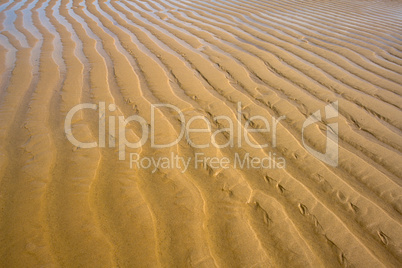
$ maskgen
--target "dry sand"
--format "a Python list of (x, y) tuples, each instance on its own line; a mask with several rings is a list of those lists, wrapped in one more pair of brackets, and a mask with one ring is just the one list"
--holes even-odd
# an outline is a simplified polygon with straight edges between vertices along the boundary
[[(372, 1), (230, 0), (226, 1), (124, 0), (1, 0), (0, 8), (0, 267), (357, 267), (402, 267), (402, 111), (402, 2), (386, 0)], [(78, 148), (68, 141), (64, 128), (66, 114), (78, 103), (102, 103), (117, 105), (115, 112), (108, 111), (107, 116), (140, 116), (150, 125), (152, 104), (171, 104), (182, 110), (185, 122), (196, 116), (206, 116), (214, 131), (227, 127), (228, 121), (213, 117), (225, 116), (238, 123), (235, 129), (244, 131), (246, 120), (258, 115), (270, 119), (287, 116), (277, 124), (276, 147), (271, 134), (253, 133), (248, 137), (254, 143), (271, 145), (264, 149), (252, 148), (238, 132), (232, 134), (237, 143), (232, 147), (196, 148), (183, 139), (176, 145), (160, 149), (152, 147), (149, 141), (138, 149), (127, 148), (125, 161), (119, 160), (118, 147), (108, 148), (110, 135), (106, 135), (106, 148)], [(338, 100), (339, 115), (336, 119), (326, 118), (304, 131), (305, 142), (317, 151), (325, 152), (327, 123), (337, 123), (339, 131), (339, 162), (335, 168), (312, 156), (303, 145), (302, 134), (303, 123), (309, 115)], [(184, 173), (180, 168), (150, 169), (129, 165), (130, 152), (142, 157), (179, 156), (189, 158), (201, 154), (207, 157), (227, 157), (231, 162), (229, 168), (215, 167), (212, 163), (197, 169), (193, 164)], [(167, 143), (181, 131), (181, 118), (171, 109), (156, 109), (155, 140)], [(98, 141), (98, 112), (87, 109), (79, 112), (73, 118), (72, 132), (79, 141)], [(273, 154), (286, 160), (286, 168), (234, 168), (235, 156), (263, 158)], [(141, 128), (137, 123), (127, 126), (127, 139), (133, 141), (141, 137)], [(191, 133), (191, 139), (199, 144), (208, 143), (211, 133)], [(232, 136), (227, 131), (216, 136), (222, 145)], [(252, 126), (256, 128), (264, 127), (261, 120), (254, 120)], [(240, 120), (237, 116), (238, 102), (242, 102)], [(199, 120), (193, 123), (202, 128), (206, 123)]]

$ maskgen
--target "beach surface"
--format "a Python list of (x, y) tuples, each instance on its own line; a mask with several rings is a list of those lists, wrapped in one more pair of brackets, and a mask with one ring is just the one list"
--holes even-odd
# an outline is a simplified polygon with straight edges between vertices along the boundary
[(390, 267), (402, 267), (402, 2), (387, 0), (306, 0), (215, 0), (209, 1), (159, 0), (1, 0), (0, 5), (0, 267)]

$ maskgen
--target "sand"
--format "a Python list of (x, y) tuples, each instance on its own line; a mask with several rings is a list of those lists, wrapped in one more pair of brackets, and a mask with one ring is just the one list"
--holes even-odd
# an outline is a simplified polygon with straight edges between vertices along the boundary
[[(3, 0), (0, 4), (0, 267), (389, 267), (402, 267), (402, 2), (387, 0), (300, 1), (296, 0), (219, 0), (207, 1), (163, 0)], [(331, 143), (337, 142), (328, 161), (313, 154), (312, 150), (325, 154), (327, 137)], [(187, 132), (176, 142), (185, 124), (205, 132)], [(71, 142), (72, 137), (84, 144), (97, 143), (91, 149)], [(72, 108), (87, 103), (87, 108), (71, 115)], [(143, 137), (148, 132), (144, 144), (132, 145)], [(160, 149), (155, 144), (173, 144)], [(306, 128), (308, 118), (316, 122)], [(70, 113), (71, 125), (65, 124)]]

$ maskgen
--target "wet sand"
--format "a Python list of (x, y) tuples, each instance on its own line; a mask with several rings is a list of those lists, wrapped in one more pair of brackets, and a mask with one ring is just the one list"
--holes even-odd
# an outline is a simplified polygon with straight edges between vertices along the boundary
[[(217, 0), (213, 1), (129, 0), (9, 0), (0, 3), (0, 267), (380, 267), (402, 267), (402, 252), (402, 2), (385, 0), (375, 1)], [(119, 134), (110, 132), (110, 124), (121, 123), (117, 117), (141, 116), (151, 128), (152, 104), (170, 104), (182, 112), (182, 117), (167, 107), (155, 110), (155, 138), (158, 143), (169, 143), (181, 133), (182, 124), (198, 116), (210, 122), (212, 132), (222, 130), (216, 137), (220, 145), (234, 138), (234, 146), (195, 148), (184, 138), (168, 148), (156, 148), (148, 141), (140, 148), (126, 148), (123, 155), (119, 154)], [(98, 141), (105, 134), (106, 145), (85, 149), (70, 143), (65, 132), (65, 119), (71, 109), (81, 103), (105, 104), (106, 133), (99, 132), (99, 113), (88, 109), (79, 111), (72, 119), (72, 135), (82, 142)], [(338, 123), (339, 157), (335, 167), (315, 158), (304, 145), (324, 153), (328, 124)], [(191, 158), (187, 169), (167, 167), (144, 168), (130, 161), (134, 157), (176, 157)], [(286, 161), (285, 167), (237, 168), (237, 159), (271, 159), (275, 156)], [(338, 117), (327, 118), (303, 131), (303, 124), (309, 116), (336, 101), (338, 106)], [(197, 155), (229, 159), (229, 169), (207, 162), (197, 168), (193, 163)], [(253, 128), (264, 129), (264, 123), (256, 117), (269, 118), (270, 134), (259, 132), (243, 136), (248, 119)], [(137, 141), (144, 131), (138, 124), (129, 124), (125, 133), (128, 141)], [(195, 144), (211, 143), (211, 133), (193, 133), (189, 136)], [(234, 132), (228, 131), (228, 121), (223, 116), (237, 123)], [(194, 121), (193, 127), (205, 128), (206, 121)], [(267, 148), (255, 148), (249, 144), (267, 144)], [(273, 135), (274, 121), (282, 116)]]

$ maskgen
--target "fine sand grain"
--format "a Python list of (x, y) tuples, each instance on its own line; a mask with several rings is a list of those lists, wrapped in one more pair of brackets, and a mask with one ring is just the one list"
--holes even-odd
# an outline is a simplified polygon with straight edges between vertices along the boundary
[[(348, 267), (402, 267), (402, 2), (387, 0), (209, 0), (0, 0), (0, 267)], [(71, 143), (65, 132), (65, 119), (71, 108), (81, 103), (106, 104), (106, 131), (121, 118), (136, 115), (146, 120), (145, 128), (151, 128), (152, 104), (171, 104), (183, 113), (181, 118), (174, 110), (164, 107), (155, 110), (155, 139), (159, 144), (171, 142), (182, 130), (181, 124), (196, 117), (208, 120), (219, 144), (234, 138), (234, 146), (197, 148), (184, 138), (168, 148), (155, 148), (148, 140), (142, 147), (119, 150), (119, 134), (99, 131), (99, 113), (85, 108), (74, 115), (71, 129), (75, 139), (92, 143), (105, 134), (106, 147), (82, 148)], [(230, 159), (227, 167), (219, 167), (207, 162), (197, 168), (193, 163), (184, 171), (182, 167), (150, 168), (130, 164), (130, 158), (182, 157), (193, 162), (197, 155)], [(325, 153), (327, 125), (337, 123), (339, 132), (338, 166), (331, 166), (313, 156), (306, 147)], [(236, 158), (285, 159), (284, 167), (236, 168)], [(338, 118), (322, 117), (319, 122), (303, 131), (303, 124), (309, 116), (334, 102), (338, 105)], [(244, 136), (247, 120), (252, 119), (251, 127), (263, 129), (265, 125), (257, 116), (269, 119), (270, 133), (257, 132)], [(142, 137), (143, 130), (139, 124), (128, 124), (126, 132), (127, 140), (136, 141)], [(188, 136), (195, 144), (209, 144), (212, 133), (192, 133)], [(206, 128), (206, 120), (194, 120), (192, 127)], [(246, 138), (253, 144), (268, 144), (267, 148), (253, 148)], [(236, 123), (231, 134), (229, 120)], [(107, 109), (113, 103), (117, 109)]]

